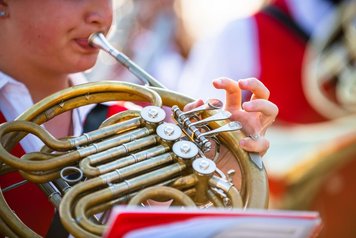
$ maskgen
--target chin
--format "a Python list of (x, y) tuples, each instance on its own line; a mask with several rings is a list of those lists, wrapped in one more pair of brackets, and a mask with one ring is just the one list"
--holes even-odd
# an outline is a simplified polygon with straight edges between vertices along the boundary
[(89, 60), (88, 59), (84, 60), (81, 61), (76, 63), (75, 66), (76, 64), (75, 70), (78, 72), (86, 71), (86, 70), (90, 69), (95, 65), (97, 61), (97, 57), (93, 58)]

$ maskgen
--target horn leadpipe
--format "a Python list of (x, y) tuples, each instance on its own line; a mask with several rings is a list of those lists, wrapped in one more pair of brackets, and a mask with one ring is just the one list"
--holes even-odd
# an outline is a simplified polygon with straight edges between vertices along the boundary
[(96, 33), (91, 34), (88, 40), (90, 45), (97, 48), (101, 49), (106, 52), (112, 56), (120, 63), (125, 67), (134, 75), (140, 80), (147, 86), (152, 86), (160, 88), (167, 88), (147, 72), (140, 67), (126, 56), (126, 55), (119, 51), (110, 44), (105, 37), (102, 32), (98, 32)]

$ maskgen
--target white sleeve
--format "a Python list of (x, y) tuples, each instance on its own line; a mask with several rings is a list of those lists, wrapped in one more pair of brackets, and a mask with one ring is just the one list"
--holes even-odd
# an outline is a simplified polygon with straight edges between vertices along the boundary
[(202, 39), (197, 42), (192, 49), (178, 84), (178, 91), (182, 93), (197, 99), (200, 98), (205, 99), (214, 97), (224, 101), (225, 95), (223, 91), (214, 89), (211, 83), (212, 80), (219, 77), (228, 77), (234, 79), (239, 79), (249, 77), (257, 77), (259, 73), (259, 66), (258, 51), (256, 48), (258, 44), (256, 36), (256, 25), (253, 18), (236, 19), (227, 25), (217, 34)]

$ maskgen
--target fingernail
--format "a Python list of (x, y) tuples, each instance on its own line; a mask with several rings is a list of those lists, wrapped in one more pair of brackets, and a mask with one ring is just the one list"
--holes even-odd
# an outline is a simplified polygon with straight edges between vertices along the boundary
[(245, 86), (249, 85), (248, 84), (248, 80), (246, 79), (241, 79), (240, 82)]
[(249, 101), (247, 102), (243, 102), (242, 107), (244, 109), (248, 109), (250, 107), (251, 103)]
[(212, 80), (217, 83), (222, 83), (222, 78), (218, 78), (216, 79)]
[(246, 143), (243, 139), (239, 141), (240, 148), (241, 146), (243, 148), (245, 145)]

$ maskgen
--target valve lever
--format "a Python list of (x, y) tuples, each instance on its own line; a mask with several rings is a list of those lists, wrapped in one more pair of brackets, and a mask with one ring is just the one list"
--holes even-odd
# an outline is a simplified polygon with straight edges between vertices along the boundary
[(209, 99), (205, 102), (206, 103), (202, 105), (189, 111), (183, 112), (182, 115), (187, 116), (189, 116), (188, 117), (201, 112), (203, 111), (210, 110), (214, 110), (221, 109), (223, 105), (223, 104), (220, 100), (216, 99)]
[(230, 112), (226, 111), (222, 111), (218, 113), (217, 113), (214, 115), (198, 121), (194, 122), (193, 122), (189, 125), (193, 126), (192, 125), (197, 127), (199, 126), (203, 126), (209, 123), (210, 122), (222, 120), (226, 120), (226, 119), (230, 118), (231, 114)]
[(242, 129), (242, 126), (240, 122), (234, 121), (232, 122), (231, 122), (214, 130), (208, 131), (203, 133), (202, 132), (200, 136), (209, 137), (213, 136), (219, 133), (224, 132), (234, 131)]

